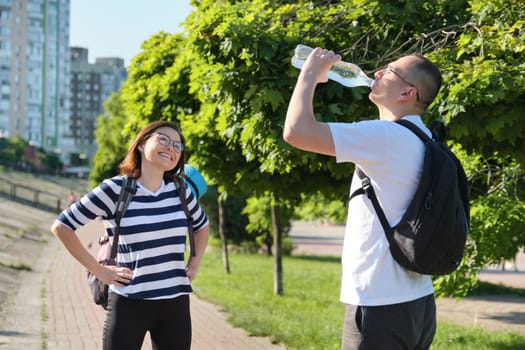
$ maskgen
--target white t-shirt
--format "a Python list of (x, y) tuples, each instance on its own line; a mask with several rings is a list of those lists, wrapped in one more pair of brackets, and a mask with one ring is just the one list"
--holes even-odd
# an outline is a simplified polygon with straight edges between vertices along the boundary
[[(391, 226), (399, 222), (416, 190), (421, 175), (424, 152), (424, 146), (420, 139), (408, 129), (394, 122), (382, 120), (372, 120), (353, 123), (329, 123), (335, 147), (337, 162), (352, 162), (361, 168), (370, 178), (379, 201)], [(361, 195), (352, 199), (349, 204), (342, 258), (342, 283), (340, 299), (344, 303), (356, 305), (371, 306), (394, 304), (414, 300), (433, 293), (431, 277), (408, 271), (395, 262), (389, 250), (389, 243), (371, 202), (366, 196)], [(430, 135), (429, 131), (425, 126), (419, 116), (411, 115), (403, 118), (414, 123)], [(350, 194), (361, 187), (361, 181), (355, 173), (352, 180)]]

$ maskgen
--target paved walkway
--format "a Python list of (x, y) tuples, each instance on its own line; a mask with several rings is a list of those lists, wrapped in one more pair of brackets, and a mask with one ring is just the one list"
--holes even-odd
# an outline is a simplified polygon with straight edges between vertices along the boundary
[[(48, 235), (48, 242), (39, 250), (20, 252), (20, 258), (31, 262), (32, 271), (23, 271), (18, 274), (20, 289), (7, 300), (5, 307), (0, 315), (0, 350), (42, 350), (45, 346), (50, 350), (98, 350), (102, 348), (101, 343), (102, 330), (105, 313), (103, 309), (91, 302), (85, 271), (65, 250), (53, 236)], [(272, 344), (268, 338), (250, 336), (242, 329), (231, 326), (227, 321), (227, 316), (214, 305), (191, 296), (191, 305), (193, 332), (192, 350), (237, 350), (242, 349), (265, 350), (285, 350), (285, 346)], [(30, 225), (36, 225), (47, 230), (56, 216), (51, 214), (0, 199), (0, 222), (14, 228), (26, 228)], [(101, 231), (101, 222), (95, 222), (79, 230), (79, 236), (94, 254), (97, 248), (95, 243)], [(148, 335), (142, 349), (152, 349)], [(23, 217), (24, 224), (18, 223), (19, 217)]]
[[(67, 253), (54, 237), (47, 235), (48, 242), (36, 244), (36, 239), (23, 239), (21, 247), (11, 247), (12, 256), (0, 256), (3, 261), (10, 258), (19, 261), (27, 261), (32, 271), (22, 271), (13, 279), (5, 272), (14, 270), (0, 267), (0, 281), (2, 286), (9, 286), (18, 292), (11, 294), (0, 314), (0, 350), (39, 350), (45, 347), (50, 350), (77, 350), (100, 349), (104, 310), (91, 302), (84, 269)], [(525, 334), (525, 303), (523, 298), (508, 298), (485, 297), (481, 298), (467, 298), (458, 302), (451, 299), (438, 299), (438, 317), (465, 324), (481, 326), (490, 329), (511, 329)], [(227, 321), (227, 316), (214, 305), (204, 302), (192, 296), (191, 303), (193, 326), (193, 350), (285, 350), (284, 346), (271, 344), (268, 338), (249, 336), (244, 330), (232, 327)], [(296, 253), (340, 254), (343, 227), (302, 225), (294, 225), (291, 236), (298, 246)], [(47, 231), (55, 216), (45, 212), (0, 199), (0, 227), (25, 228), (32, 227)], [(92, 252), (97, 251), (96, 242), (101, 230), (99, 221), (83, 228), (79, 235)], [(508, 275), (506, 282), (525, 289), (525, 274), (510, 272), (503, 274), (496, 271), (486, 271), (487, 279)], [(520, 265), (525, 261), (521, 255), (518, 260), (519, 269), (524, 272), (525, 266)], [(151, 349), (148, 338), (142, 349)]]

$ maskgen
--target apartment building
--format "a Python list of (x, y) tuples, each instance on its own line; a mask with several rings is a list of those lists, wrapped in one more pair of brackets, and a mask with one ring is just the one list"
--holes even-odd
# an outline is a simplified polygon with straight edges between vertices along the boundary
[(118, 91), (127, 77), (127, 72), (124, 66), (124, 59), (114, 57), (96, 58), (95, 63), (88, 63), (88, 49), (79, 47), (71, 47), (71, 72), (70, 121), (71, 127), (68, 137), (74, 140), (74, 150), (91, 161), (97, 149), (95, 137), (96, 121), (98, 116), (104, 113), (103, 104), (108, 98), (112, 92)]
[(33, 145), (56, 153), (67, 166), (74, 163), (74, 158), (84, 159), (88, 162), (92, 159), (96, 151), (95, 135), (96, 119), (103, 112), (103, 103), (111, 93), (118, 90), (128, 76), (122, 58), (96, 58), (95, 63), (88, 63), (88, 50), (84, 48), (69, 47), (70, 18), (70, 0), (0, 0), (0, 137), (11, 137), (20, 136)]
[(70, 0), (0, 0), (0, 137), (21, 136), (35, 146), (43, 147), (47, 150), (60, 152), (62, 136), (69, 127), (69, 84), (70, 68), (69, 35)]

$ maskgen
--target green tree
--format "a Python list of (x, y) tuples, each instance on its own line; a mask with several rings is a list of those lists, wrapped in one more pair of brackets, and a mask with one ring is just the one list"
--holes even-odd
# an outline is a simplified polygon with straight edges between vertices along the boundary
[(452, 275), (435, 279), (438, 292), (462, 296), (476, 283), (475, 274), (486, 264), (513, 257), (519, 249), (525, 246), (525, 223), (522, 218), (523, 208), (525, 156), (525, 121), (523, 117), (525, 109), (525, 80), (522, 73), (525, 69), (525, 63), (522, 58), (525, 47), (525, 3), (520, 2), (472, 0), (466, 9), (470, 19), (455, 31), (446, 33), (455, 39), (441, 49), (434, 51), (428, 55), (442, 67), (445, 84), (436, 104), (438, 113), (448, 122), (450, 136), (464, 147), (469, 153), (463, 156), (463, 161), (467, 165), (472, 187), (471, 196), (472, 216), (470, 241), (461, 270)]
[[(324, 46), (344, 53), (346, 58), (371, 70), (405, 52), (421, 50), (414, 38), (415, 33), (441, 28), (444, 22), (457, 20), (462, 12), (454, 11), (461, 5), (456, 1), (441, 2), (436, 6), (417, 1), (388, 3), (379, 1), (363, 3), (356, 1), (324, 2), (299, 1), (292, 4), (286, 1), (260, 1), (202, 1), (194, 15), (186, 23), (189, 50), (194, 53), (190, 84), (201, 103), (200, 113), (188, 117), (205, 130), (214, 131), (215, 135), (205, 134), (226, 143), (227, 149), (242, 155), (246, 166), (235, 168), (236, 188), (249, 187), (251, 195), (257, 197), (270, 194), (277, 208), (287, 202), (297, 205), (302, 197), (310, 197), (319, 192), (324, 193), (328, 200), (338, 199), (343, 206), (353, 165), (336, 165), (332, 158), (296, 150), (283, 143), (281, 136), (287, 100), (295, 83), (297, 71), (290, 66), (290, 58), (296, 45), (301, 42), (313, 46)], [(365, 100), (366, 89), (346, 89), (333, 82), (319, 87), (316, 94), (315, 109), (325, 121), (348, 121), (373, 118), (375, 112)], [(279, 251), (281, 232), (275, 232), (275, 247)], [(288, 223), (273, 225), (278, 231)]]
[(89, 186), (93, 188), (105, 179), (115, 176), (119, 173), (119, 163), (123, 160), (129, 144), (130, 138), (123, 134), (122, 130), (127, 121), (124, 112), (120, 94), (118, 93), (113, 93), (104, 104), (105, 114), (99, 116), (97, 120), (97, 126), (95, 134), (98, 148), (94, 158), (89, 180)]
[(439, 112), (449, 123), (451, 136), (460, 142), (468, 151), (476, 151), (488, 157), (495, 151), (513, 155), (525, 167), (525, 85), (523, 74), (525, 70), (525, 61), (523, 57), (525, 50), (525, 3), (521, 1), (513, 1), (497, 0), (489, 2), (481, 0), (471, 0), (467, 11), (470, 16), (463, 33), (450, 45), (431, 54), (432, 58), (438, 62), (443, 69), (446, 86), (439, 100)]
[[(288, 221), (276, 213), (288, 199), (297, 204), (300, 193), (312, 191), (316, 181), (312, 170), (329, 175), (329, 171), (323, 167), (323, 163), (331, 163), (333, 170), (335, 162), (326, 156), (320, 161), (317, 155), (300, 154), (284, 143), (281, 136), (287, 98), (291, 92), (293, 77), (289, 62), (294, 45), (286, 42), (286, 31), (272, 9), (273, 3), (263, 1), (229, 3), (225, 2), (207, 3), (198, 10), (202, 13), (186, 23), (189, 50), (194, 53), (190, 83), (191, 90), (201, 102), (200, 112), (184, 120), (186, 125), (196, 125), (185, 129), (193, 133), (191, 139), (196, 140), (206, 137), (202, 147), (206, 148), (210, 141), (225, 146), (219, 155), (228, 154), (227, 165), (222, 160), (222, 166), (227, 169), (227, 176), (215, 178), (226, 191), (240, 191), (254, 197), (271, 196), (274, 240), (274, 250), (276, 258), (276, 294), (283, 294), (281, 260), (281, 238)], [(301, 162), (306, 166), (302, 169), (294, 165), (293, 155), (316, 160)], [(212, 153), (200, 147), (196, 153), (198, 157)], [(292, 167), (296, 167), (295, 171), (291, 172)]]
[(59, 158), (58, 154), (49, 152), (42, 148), (41, 148), (39, 149), (38, 150), (38, 156), (42, 161), (43, 166), (46, 172), (49, 173), (54, 174), (58, 174), (61, 172), (63, 165)]
[[(187, 18), (184, 34), (159, 33), (143, 44), (141, 53), (136, 56), (130, 69), (130, 76), (122, 91), (122, 102), (127, 118), (121, 129), (129, 138), (144, 124), (160, 118), (179, 122), (188, 141), (189, 161), (205, 174), (210, 184), (217, 185), (219, 196), (240, 194), (257, 199), (268, 197), (271, 203), (276, 252), (280, 251), (280, 238), (289, 218), (279, 215), (283, 206), (299, 206), (303, 198), (314, 198), (320, 192), (327, 201), (339, 200), (344, 206), (353, 165), (336, 163), (332, 158), (293, 149), (282, 141), (281, 133), (288, 101), (298, 72), (290, 66), (290, 58), (297, 43), (329, 48), (342, 53), (343, 59), (357, 63), (369, 73), (404, 54), (421, 52), (436, 61), (444, 73), (445, 86), (425, 118), (443, 117), (449, 124), (451, 137), (466, 148), (465, 159), (482, 155), (489, 159), (498, 151), (517, 157), (524, 154), (523, 137), (523, 59), (523, 2), (508, 2), (501, 0), (489, 3), (480, 0), (406, 1), (362, 1), (358, 0), (326, 1), (202, 1), (193, 1), (196, 10)], [(376, 118), (376, 110), (366, 99), (367, 89), (348, 89), (332, 82), (318, 86), (314, 106), (319, 118), (325, 121), (354, 121)], [(476, 244), (486, 228), (482, 225), (481, 221), (473, 220), (473, 233), (460, 272), (434, 281), (438, 289), (462, 296), (475, 280), (476, 263), (487, 252), (477, 249), (489, 245)], [(481, 201), (489, 192), (482, 186), (472, 199), (480, 198), (480, 210), (474, 202), (473, 213), (482, 213), (482, 208), (491, 208), (499, 199), (490, 198), (490, 203)], [(500, 226), (499, 233), (522, 225), (517, 220), (515, 226)], [(277, 255), (276, 266), (281, 263)]]
[(188, 51), (184, 48), (185, 38), (179, 34), (172, 35), (162, 32), (154, 35), (142, 44), (142, 51), (134, 58), (130, 67), (128, 78), (122, 88), (122, 101), (127, 118), (123, 128), (126, 135), (130, 138), (134, 137), (137, 131), (148, 123), (157, 120), (166, 120), (177, 122), (180, 117), (188, 113), (195, 113), (200, 107), (197, 101), (188, 90), (189, 80), (189, 70), (192, 63), (188, 59)]
[(23, 156), (28, 144), (23, 138), (18, 136), (13, 138), (0, 138), (0, 162), (10, 167), (16, 167), (22, 160)]

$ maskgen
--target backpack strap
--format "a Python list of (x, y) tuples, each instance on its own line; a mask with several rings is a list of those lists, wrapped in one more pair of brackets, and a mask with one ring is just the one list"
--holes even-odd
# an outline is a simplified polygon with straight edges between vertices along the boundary
[(120, 222), (126, 211), (131, 200), (132, 195), (136, 194), (136, 180), (129, 175), (123, 176), (121, 190), (119, 196), (116, 206), (115, 213), (115, 218), (116, 226), (113, 241), (111, 248), (110, 258), (115, 259), (117, 254), (118, 248), (118, 244), (120, 233)]
[(193, 226), (193, 218), (190, 213), (188, 207), (186, 197), (186, 188), (182, 180), (177, 177), (175, 181), (175, 185), (179, 195), (184, 212), (188, 221), (188, 232), (190, 247), (190, 256), (194, 257), (196, 255), (195, 248), (195, 240)]
[(380, 222), (383, 227), (386, 234), (388, 240), (392, 239), (393, 235), (393, 230), (389, 223), (383, 210), (378, 200), (377, 196), (373, 187), (372, 186), (370, 178), (359, 168), (356, 168), (356, 172), (357, 176), (361, 179), (362, 187), (353, 192), (349, 198), (349, 201), (358, 195), (362, 195), (366, 194), (372, 203), (377, 215)]
[[(356, 196), (366, 194), (372, 203), (381, 224), (389, 241), (389, 242), (393, 239), (394, 231), (390, 225), (380, 204), (370, 179), (360, 168), (356, 167), (356, 173), (361, 180), (362, 187), (353, 192), (349, 197), (349, 201)], [(425, 143), (434, 142), (427, 134), (416, 125), (408, 120), (401, 119), (394, 122), (409, 129)]]
[(435, 141), (426, 134), (426, 133), (413, 123), (407, 120), (401, 119), (395, 121), (395, 124), (396, 123), (405, 127), (413, 132), (417, 136), (425, 143), (429, 142), (433, 142)]
[(444, 123), (440, 120), (433, 120), (428, 127), (432, 133), (434, 140), (435, 140), (439, 142), (445, 142), (445, 141), (447, 137), (447, 129)]

